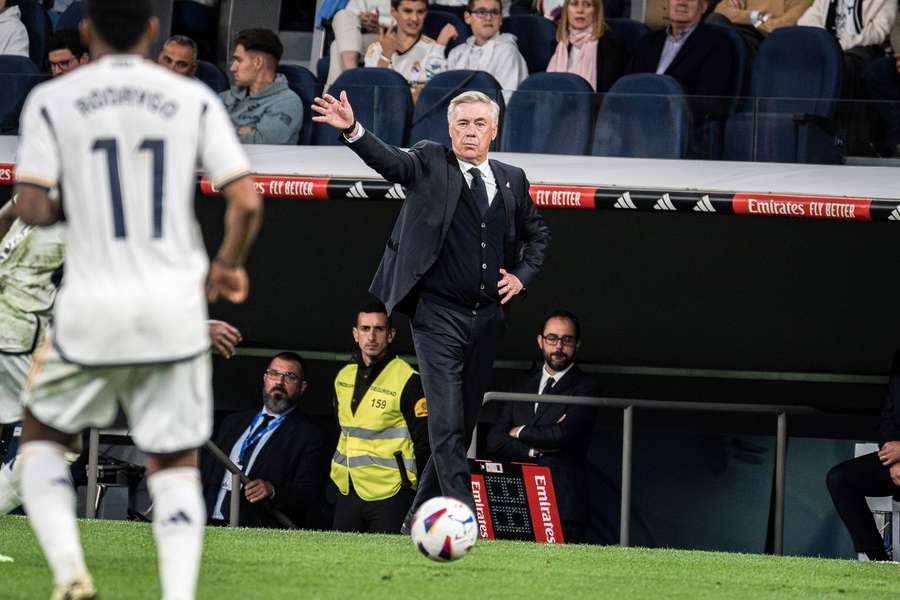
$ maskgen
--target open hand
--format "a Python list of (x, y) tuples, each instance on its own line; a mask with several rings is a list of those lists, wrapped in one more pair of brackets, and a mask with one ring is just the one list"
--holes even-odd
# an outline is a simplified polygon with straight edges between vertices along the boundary
[(322, 97), (316, 97), (311, 109), (319, 115), (313, 117), (313, 121), (330, 125), (335, 128), (342, 130), (351, 126), (354, 121), (354, 114), (345, 90), (340, 93), (340, 101), (329, 94), (326, 94)]
[(520, 293), (524, 288), (524, 286), (517, 276), (516, 276), (502, 268), (499, 271), (501, 275), (501, 278), (498, 282), (498, 291), (501, 297), (501, 304), (507, 303), (512, 297)]

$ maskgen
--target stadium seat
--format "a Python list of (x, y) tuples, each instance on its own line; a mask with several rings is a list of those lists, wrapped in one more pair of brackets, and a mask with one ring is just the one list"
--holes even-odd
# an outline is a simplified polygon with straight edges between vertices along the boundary
[[(481, 91), (497, 102), (501, 109), (501, 124), (503, 117), (504, 101), (501, 86), (491, 75), (485, 72), (466, 70), (453, 70), (436, 74), (423, 88), (416, 103), (410, 135), (410, 143), (413, 144), (425, 138), (451, 147), (447, 121), (447, 109), (452, 98), (464, 91), (471, 90)], [(498, 134), (497, 142), (501, 138)], [(499, 145), (496, 141), (495, 146)]]
[(203, 60), (197, 60), (197, 68), (196, 77), (208, 85), (215, 93), (220, 93), (228, 89), (230, 84), (227, 76), (214, 64)]
[(285, 75), (289, 86), (300, 98), (303, 105), (303, 121), (298, 142), (301, 145), (308, 145), (312, 143), (313, 133), (313, 126), (311, 106), (315, 97), (321, 94), (321, 87), (312, 72), (302, 66), (282, 64), (278, 66), (278, 72)]
[(623, 43), (629, 55), (633, 54), (635, 48), (640, 38), (647, 34), (650, 30), (644, 23), (627, 18), (608, 18), (607, 23), (617, 36)]
[(19, 0), (18, 6), (21, 13), (21, 20), (27, 29), (29, 41), (29, 55), (31, 59), (41, 72), (49, 72), (49, 66), (47, 62), (47, 52), (46, 48), (47, 40), (52, 29), (52, 24), (49, 16), (43, 6), (34, 0)]
[(780, 28), (770, 34), (760, 46), (754, 61), (750, 86), (751, 98), (727, 123), (725, 139), (725, 158), (735, 160), (753, 160), (775, 162), (840, 163), (842, 159), (834, 128), (834, 119), (841, 88), (842, 52), (834, 37), (825, 29), (801, 26)]
[[(341, 91), (346, 91), (354, 110), (354, 114), (357, 120), (387, 143), (399, 146), (406, 144), (409, 127), (409, 117), (412, 111), (412, 100), (409, 85), (403, 76), (393, 70), (377, 68), (358, 68), (344, 71), (332, 85), (329, 92), (337, 97)], [(316, 124), (313, 128), (313, 143), (317, 145), (339, 145), (337, 132), (331, 126)]]
[[(748, 86), (749, 78), (749, 71), (748, 50), (743, 38), (736, 28), (729, 26), (722, 26), (714, 24), (712, 26), (720, 28), (727, 36), (732, 44), (734, 60), (733, 67), (733, 78), (729, 95), (732, 99), (728, 103), (725, 113), (728, 118), (739, 109)], [(706, 158), (713, 159), (721, 159), (724, 151), (725, 120), (709, 119), (703, 123), (703, 145), (707, 153)]]
[(541, 16), (533, 15), (515, 15), (504, 18), (501, 27), (502, 32), (516, 35), (519, 50), (526, 62), (529, 74), (544, 72), (554, 52), (556, 45), (555, 33), (556, 28), (553, 22)]
[(588, 152), (596, 96), (589, 83), (580, 76), (567, 73), (537, 73), (524, 80), (511, 98), (505, 114), (501, 150), (505, 152), (515, 152), (582, 155)]
[(84, 16), (84, 11), (83, 2), (80, 0), (76, 0), (62, 13), (55, 27), (56, 30), (71, 29), (77, 30)]
[(450, 24), (455, 27), (459, 35), (448, 43), (445, 54), (458, 45), (462, 44), (471, 34), (471, 30), (460, 17), (450, 12), (439, 10), (429, 10), (426, 16), (423, 28), (423, 34), (437, 41), (440, 32), (446, 24)]
[(330, 66), (330, 55), (326, 55), (320, 58), (319, 58), (316, 64), (316, 72), (317, 80), (321, 82), (327, 82), (328, 73)]
[(0, 56), (0, 89), (4, 89), (4, 93), (0, 95), (0, 134), (16, 134), (18, 130), (18, 119), (26, 97), (33, 87), (40, 83), (49, 79), (49, 75), (41, 74), (30, 58), (19, 56), (5, 56)]
[(683, 159), (687, 146), (689, 126), (689, 114), (680, 85), (670, 76), (643, 73), (624, 76), (615, 83), (605, 97), (595, 126), (592, 155), (600, 156)]

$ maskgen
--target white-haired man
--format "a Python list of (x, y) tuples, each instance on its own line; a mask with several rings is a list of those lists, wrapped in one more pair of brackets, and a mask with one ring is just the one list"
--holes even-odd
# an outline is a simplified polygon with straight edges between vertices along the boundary
[(370, 289), (386, 306), (390, 314), (395, 309), (411, 317), (413, 338), (425, 394), (429, 399), (428, 429), (432, 455), (420, 477), (418, 491), (406, 521), (424, 501), (437, 495), (453, 496), (475, 509), (466, 454), (485, 391), (489, 386), (496, 343), (504, 327), (503, 306), (532, 283), (542, 266), (550, 237), (549, 230), (531, 200), (528, 181), (522, 169), (487, 158), (489, 146), (497, 134), (499, 106), (482, 93), (469, 90), (451, 100), (447, 116), (453, 151), (431, 141), (422, 141), (406, 152), (386, 144), (357, 122), (345, 91), (339, 99), (327, 95), (314, 101), (315, 120), (343, 130), (342, 140), (370, 166), (387, 180), (407, 187), (406, 197)]

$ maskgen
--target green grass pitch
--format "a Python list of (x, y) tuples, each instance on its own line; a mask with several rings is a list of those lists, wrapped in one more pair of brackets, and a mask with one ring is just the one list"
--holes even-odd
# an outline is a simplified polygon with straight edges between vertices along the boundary
[[(589, 546), (554, 546), (508, 542), (479, 542), (468, 556), (451, 564), (434, 563), (419, 555), (406, 537), (319, 532), (207, 528), (198, 598), (221, 599), (337, 598), (411, 600), (422, 598), (451, 598), (465, 600), (476, 598), (656, 598), (897, 598), (900, 593), (900, 565), (850, 561), (689, 551)], [(102, 599), (159, 598), (154, 546), (149, 525), (111, 521), (81, 521), (81, 531), (88, 561)], [(0, 553), (14, 560), (0, 559), (0, 599), (47, 598), (51, 590), (49, 571), (25, 518), (0, 516)]]

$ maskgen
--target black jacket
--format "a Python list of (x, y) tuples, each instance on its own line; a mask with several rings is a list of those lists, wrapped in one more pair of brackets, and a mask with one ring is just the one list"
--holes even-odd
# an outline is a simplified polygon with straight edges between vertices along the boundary
[[(295, 409), (284, 420), (262, 447), (247, 476), (250, 480), (259, 479), (268, 481), (275, 487), (275, 497), (269, 501), (251, 503), (241, 494), (239, 525), (247, 527), (281, 527), (263, 505), (269, 503), (290, 518), (296, 525), (301, 526), (306, 522), (308, 510), (318, 508), (321, 487), (325, 476), (323, 469), (327, 449), (321, 429), (307, 416)], [(201, 473), (208, 516), (214, 510), (225, 469), (220, 462), (205, 451), (201, 453)], [(214, 443), (227, 455), (258, 412), (254, 410), (230, 415), (224, 419)]]
[(888, 392), (882, 407), (879, 431), (879, 439), (880, 445), (890, 441), (900, 441), (900, 353), (896, 353), (894, 357), (892, 369), (889, 380)]
[[(550, 468), (561, 519), (585, 524), (587, 519), (587, 506), (586, 457), (595, 421), (595, 410), (590, 407), (546, 403), (540, 404), (536, 414), (532, 403), (510, 402), (504, 404), (497, 421), (492, 426), (486, 439), (486, 449), (489, 456), (498, 460), (535, 463)], [(581, 371), (576, 365), (554, 386), (553, 395), (584, 396), (598, 396), (600, 392), (599, 379)], [(543, 365), (509, 390), (520, 393), (538, 393)], [(529, 458), (529, 449), (537, 449), (547, 451), (541, 458)], [(509, 430), (520, 425), (525, 425), (517, 438), (510, 437)]]
[[(432, 266), (438, 257), (457, 206), (464, 180), (455, 156), (442, 145), (429, 141), (419, 142), (407, 152), (389, 145), (367, 130), (361, 139), (349, 144), (341, 134), (340, 139), (386, 180), (406, 186), (406, 196), (370, 288), (371, 292), (385, 304), (390, 313), (395, 309), (408, 315), (414, 313), (414, 290), (423, 276)], [(530, 198), (528, 181), (522, 169), (496, 161), (489, 160), (506, 210), (507, 224), (504, 240), (504, 258), (507, 270), (516, 275), (526, 287), (530, 286), (542, 266), (550, 238), (549, 230)]]

